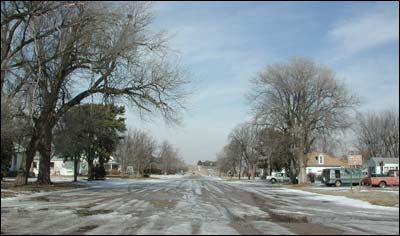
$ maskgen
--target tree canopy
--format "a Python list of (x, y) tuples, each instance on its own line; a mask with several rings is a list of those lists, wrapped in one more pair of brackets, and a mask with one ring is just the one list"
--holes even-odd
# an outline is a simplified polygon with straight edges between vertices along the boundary
[(125, 130), (125, 119), (121, 117), (124, 113), (124, 107), (111, 105), (93, 104), (84, 104), (86, 105), (75, 106), (64, 115), (57, 126), (54, 140), (55, 148), (60, 155), (66, 158), (79, 158), (84, 157), (89, 165), (89, 179), (93, 179), (92, 173), (93, 161), (96, 159), (102, 164), (108, 161), (111, 155), (115, 150), (122, 132)]

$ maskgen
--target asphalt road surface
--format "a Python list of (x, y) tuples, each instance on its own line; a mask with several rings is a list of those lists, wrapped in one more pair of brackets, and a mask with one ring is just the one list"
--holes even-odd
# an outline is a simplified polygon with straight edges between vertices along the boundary
[(182, 178), (143, 181), (119, 180), (100, 181), (86, 188), (48, 193), (42, 193), (1, 200), (1, 234), (217, 234), (320, 234), (399, 234), (399, 208), (368, 206), (361, 204), (343, 204), (339, 201), (318, 197), (314, 194), (282, 188), (261, 182), (249, 183), (222, 181), (212, 177), (186, 176)]

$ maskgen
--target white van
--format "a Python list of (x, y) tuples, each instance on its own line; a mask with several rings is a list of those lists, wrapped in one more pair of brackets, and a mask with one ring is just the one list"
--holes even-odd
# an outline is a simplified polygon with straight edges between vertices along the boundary
[(286, 173), (282, 172), (272, 172), (271, 176), (267, 176), (266, 179), (266, 180), (271, 182), (272, 183), (280, 182), (283, 183), (290, 182), (290, 178), (288, 177)]

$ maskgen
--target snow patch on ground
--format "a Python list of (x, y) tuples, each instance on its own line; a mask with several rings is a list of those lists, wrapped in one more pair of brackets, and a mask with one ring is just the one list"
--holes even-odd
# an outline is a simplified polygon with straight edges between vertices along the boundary
[(398, 207), (389, 207), (373, 205), (368, 202), (360, 200), (354, 199), (349, 198), (344, 196), (339, 196), (327, 195), (315, 193), (294, 189), (290, 189), (282, 187), (280, 188), (274, 188), (269, 185), (263, 188), (260, 184), (255, 181), (254, 182), (238, 181), (230, 181), (226, 184), (231, 184), (235, 186), (241, 186), (245, 187), (247, 191), (249, 191), (263, 195), (267, 194), (271, 194), (271, 192), (279, 192), (279, 194), (286, 194), (284, 193), (297, 195), (301, 198), (312, 201), (328, 201), (333, 203), (342, 205), (347, 206), (358, 207), (368, 209), (387, 210), (398, 211)]
[(205, 179), (207, 180), (220, 181), (224, 179), (221, 178), (216, 176), (212, 176), (210, 175), (208, 176), (201, 176)]
[(192, 224), (189, 222), (177, 222), (177, 223), (172, 225), (169, 227), (164, 231), (161, 233), (165, 233), (167, 235), (191, 235), (192, 233)]
[(256, 228), (262, 232), (268, 232), (268, 235), (294, 235), (294, 233), (283, 227), (275, 223), (266, 221), (255, 221), (251, 223), (256, 227)]
[(186, 175), (179, 174), (171, 175), (161, 175), (151, 174), (150, 177), (152, 177), (162, 179), (179, 179), (185, 177)]
[(312, 200), (329, 201), (336, 202), (334, 203), (339, 204), (347, 206), (354, 206), (362, 208), (372, 209), (383, 210), (389, 210), (398, 211), (398, 208), (394, 207), (389, 207), (373, 205), (368, 202), (356, 199), (352, 199), (344, 196), (340, 196), (326, 195), (314, 193), (307, 192), (300, 190), (287, 189), (289, 193), (290, 192), (296, 193), (305, 195), (304, 196), (304, 198)]
[(207, 224), (202, 224), (200, 230), (199, 234), (202, 235), (239, 235), (239, 232), (238, 232), (230, 226), (225, 223), (225, 224), (221, 221), (218, 221), (214, 222), (207, 222)]

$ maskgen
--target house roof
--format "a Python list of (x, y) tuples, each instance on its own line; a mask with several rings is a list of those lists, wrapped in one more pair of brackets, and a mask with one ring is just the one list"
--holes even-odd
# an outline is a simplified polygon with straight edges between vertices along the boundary
[(383, 161), (383, 163), (392, 164), (399, 164), (399, 158), (385, 157), (372, 157), (371, 160), (372, 160), (376, 163), (378, 164), (381, 161)]
[[(340, 157), (333, 157), (328, 154), (316, 152), (311, 152), (313, 153), (308, 154), (308, 158), (307, 165), (308, 167), (317, 166), (330, 166), (328, 167), (337, 166), (339, 167), (344, 166), (348, 166), (348, 162), (346, 158)], [(318, 157), (319, 155), (323, 155), (324, 159), (324, 164), (319, 164)]]

